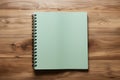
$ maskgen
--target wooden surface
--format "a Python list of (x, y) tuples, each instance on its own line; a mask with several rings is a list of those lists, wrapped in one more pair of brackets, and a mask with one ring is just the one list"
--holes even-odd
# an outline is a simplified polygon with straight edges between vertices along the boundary
[[(120, 80), (120, 0), (0, 0), (0, 80)], [(88, 12), (88, 16), (89, 18), (88, 22), (89, 32), (89, 71), (52, 71), (34, 72), (32, 68), (32, 45), (31, 41), (32, 35), (32, 19), (31, 14), (36, 11), (84, 11)]]

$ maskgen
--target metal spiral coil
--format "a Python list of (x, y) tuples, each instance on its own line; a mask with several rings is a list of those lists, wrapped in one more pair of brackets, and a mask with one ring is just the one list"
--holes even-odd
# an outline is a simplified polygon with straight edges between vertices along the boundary
[(33, 60), (32, 58), (33, 63), (33, 67), (37, 67), (37, 63), (36, 65), (37, 61), (37, 56), (36, 58), (37, 54), (37, 34), (36, 36), (37, 32), (35, 31), (37, 31), (36, 27), (37, 29), (37, 16), (38, 15), (34, 14), (32, 16), (32, 24), (33, 22), (32, 27), (32, 36), (33, 40), (32, 38), (33, 42), (32, 40), (33, 44)]

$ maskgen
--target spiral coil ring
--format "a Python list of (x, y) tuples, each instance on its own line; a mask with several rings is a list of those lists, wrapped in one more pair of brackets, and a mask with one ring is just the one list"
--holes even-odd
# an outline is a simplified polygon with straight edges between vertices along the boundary
[(33, 25), (32, 23), (33, 27), (32, 25), (32, 31), (33, 43), (33, 67), (36, 67), (37, 66), (36, 62), (37, 64), (37, 56), (36, 58), (37, 54), (36, 55), (37, 51), (37, 34), (36, 36), (37, 32), (35, 31), (37, 31), (36, 27), (37, 29), (37, 15), (35, 14), (32, 15), (32, 19)]

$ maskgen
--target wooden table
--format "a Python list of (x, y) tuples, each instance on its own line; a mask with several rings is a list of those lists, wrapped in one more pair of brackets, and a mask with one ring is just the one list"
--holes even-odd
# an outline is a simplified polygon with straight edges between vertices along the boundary
[[(0, 80), (120, 80), (120, 0), (0, 0)], [(32, 34), (32, 19), (31, 14), (36, 11), (84, 11), (88, 12), (89, 22), (88, 20), (89, 34), (89, 71), (45, 71), (34, 72), (32, 68), (32, 40), (31, 42)]]

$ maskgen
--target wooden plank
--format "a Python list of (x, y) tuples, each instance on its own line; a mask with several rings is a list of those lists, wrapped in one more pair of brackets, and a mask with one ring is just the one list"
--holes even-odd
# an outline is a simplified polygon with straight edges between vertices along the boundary
[(33, 79), (38, 80), (51, 80), (49, 79), (54, 80), (77, 80), (81, 79), (84, 80), (88, 80), (88, 77), (91, 80), (119, 80), (120, 78), (120, 60), (90, 60), (89, 65), (89, 71), (40, 71), (35, 73), (32, 68), (32, 63), (31, 58), (3, 58), (1, 59), (0, 60), (0, 80), (8, 80), (6, 79), (13, 80), (35, 80)]
[(118, 10), (116, 11), (120, 10), (120, 1), (118, 0), (11, 0), (13, 1), (7, 0), (2, 0), (0, 3), (0, 9), (15, 9), (19, 10), (17, 9), (22, 10), (37, 10), (35, 9), (39, 10), (44, 9), (44, 10), (46, 9), (50, 10), (49, 9), (66, 10), (66, 9), (69, 10), (73, 10), (78, 9), (76, 10), (91, 11), (114, 11)]
[(23, 18), (19, 17), (10, 17), (12, 18), (5, 17), (8, 15), (5, 16), (3, 17), (2, 15), (0, 18), (0, 25), (1, 23), (0, 28), (0, 34), (31, 34), (32, 32), (32, 21), (30, 20), (32, 20), (31, 16), (28, 20), (27, 17)]
[[(1, 14), (0, 12), (0, 34), (31, 34), (32, 32), (32, 16), (31, 16), (33, 12), (31, 11), (19, 11), (19, 12), (17, 15), (16, 10), (12, 10), (7, 12), (2, 10), (0, 10)], [(119, 24), (120, 18), (119, 12), (110, 12), (112, 13), (106, 12), (91, 12), (89, 13), (88, 14), (89, 22), (88, 27), (89, 25), (89, 34), (94, 34), (95, 36), (95, 33), (98, 37), (98, 33), (100, 36), (100, 33), (103, 37), (103, 34), (109, 34), (107, 35), (117, 34), (115, 33), (119, 34), (119, 28), (120, 22)], [(9, 13), (10, 14), (5, 14), (5, 13)], [(15, 11), (15, 16), (14, 14)]]
[[(92, 60), (96, 59), (100, 60), (102, 59), (113, 60), (111, 59), (115, 60), (119, 60), (120, 58), (120, 53), (119, 55), (120, 51), (119, 47), (120, 45), (120, 41), (118, 37), (108, 37), (100, 38), (94, 37), (91, 39), (89, 39), (89, 59), (94, 59)], [(13, 37), (9, 38), (1, 38), (0, 41), (0, 45), (4, 45), (2, 46), (0, 46), (0, 57), (33, 57), (31, 56), (32, 54), (32, 39), (30, 38), (16, 38)]]
[[(1, 46), (0, 47), (0, 57), (31, 57), (32, 51), (32, 44), (31, 46), (32, 39), (31, 41), (32, 35), (31, 36), (32, 31), (32, 22), (31, 15), (33, 12), (33, 10), (23, 10), (16, 12), (16, 10), (7, 10), (9, 11), (4, 10), (0, 10), (0, 24), (1, 22), (0, 29), (0, 45), (3, 45)], [(89, 20), (89, 53), (90, 59), (120, 59), (120, 48), (119, 50), (120, 42), (120, 29), (119, 24), (120, 26), (119, 20), (120, 22), (120, 17), (119, 12), (90, 12), (89, 14), (88, 12)]]
[(14, 38), (16, 37), (8, 37), (10, 38), (6, 37), (8, 38), (4, 37), (6, 38), (0, 38), (0, 45), (3, 45), (1, 46), (0, 47), (0, 57), (31, 57), (32, 55), (32, 40), (30, 36), (27, 36), (27, 40), (26, 41), (26, 36), (24, 37), (20, 37)]

